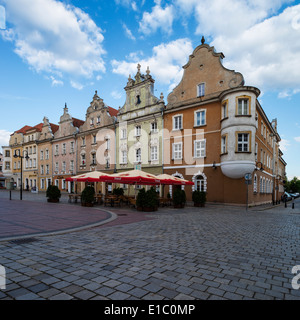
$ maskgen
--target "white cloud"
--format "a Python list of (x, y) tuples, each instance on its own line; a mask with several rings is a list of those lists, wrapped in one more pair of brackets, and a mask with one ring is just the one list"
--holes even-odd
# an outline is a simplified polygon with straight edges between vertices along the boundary
[(281, 151), (286, 152), (288, 149), (290, 145), (290, 141), (285, 139), (281, 139), (281, 142), (280, 140), (279, 144)]
[(164, 32), (170, 34), (172, 31), (172, 26), (174, 18), (174, 9), (172, 5), (168, 5), (163, 9), (160, 4), (160, 1), (155, 1), (156, 5), (152, 8), (152, 13), (146, 12), (143, 13), (142, 21), (140, 21), (139, 26), (139, 31), (144, 34), (148, 35), (155, 32), (159, 29), (160, 29)]
[(193, 49), (191, 41), (188, 39), (180, 39), (173, 41), (165, 44), (165, 43), (159, 45), (153, 48), (152, 52), (152, 56), (140, 58), (138, 54), (131, 54), (129, 61), (121, 61), (113, 60), (112, 63), (114, 73), (123, 75), (127, 77), (130, 74), (135, 75), (137, 71), (137, 63), (140, 63), (144, 71), (149, 66), (153, 78), (163, 84), (169, 85), (169, 90), (175, 87), (174, 86), (178, 84), (182, 77), (183, 73), (182, 66), (187, 63), (188, 56), (192, 53)]
[(64, 82), (60, 80), (57, 80), (55, 77), (51, 76), (50, 75), (50, 79), (52, 83), (53, 88), (54, 87), (59, 86), (63, 86)]
[(294, 139), (296, 142), (300, 142), (300, 137), (294, 137)]
[(102, 57), (105, 53), (102, 44), (104, 38), (101, 30), (88, 15), (81, 10), (73, 6), (54, 0), (4, 0), (6, 5), (7, 19), (14, 27), (1, 33), (4, 39), (12, 41), (15, 46), (15, 52), (37, 72), (46, 72), (52, 74), (64, 74), (91, 77), (94, 73), (105, 72), (105, 66)]
[(136, 39), (133, 35), (131, 31), (126, 25), (127, 24), (123, 23), (123, 28), (127, 37), (132, 40), (136, 40)]
[(84, 84), (83, 86), (82, 84), (72, 80), (71, 79), (70, 83), (72, 87), (78, 90), (82, 90), (84, 88)]
[(10, 137), (10, 135), (13, 133), (6, 130), (0, 129), (0, 150), (2, 146), (8, 146)]
[(119, 90), (115, 90), (111, 92), (111, 96), (115, 99), (117, 100), (122, 98), (122, 92), (118, 91)]
[(232, 67), (244, 75), (246, 84), (260, 87), (264, 90), (278, 90), (280, 98), (288, 97), (298, 92), (300, 87), (300, 80), (298, 70), (300, 70), (299, 49), (300, 51), (300, 29), (293, 27), (295, 20), (300, 14), (300, 5), (285, 9), (281, 14), (264, 20), (239, 34), (234, 37), (228, 37), (220, 35), (216, 37), (212, 44), (217, 48), (221, 48), (224, 53), (231, 58), (223, 64), (232, 70)]

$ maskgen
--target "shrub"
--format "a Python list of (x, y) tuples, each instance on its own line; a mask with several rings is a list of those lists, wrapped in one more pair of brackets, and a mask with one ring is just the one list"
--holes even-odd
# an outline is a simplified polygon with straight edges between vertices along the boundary
[(95, 191), (93, 187), (89, 186), (88, 186), (82, 191), (81, 198), (81, 202), (84, 203), (93, 203), (95, 194)]
[(192, 195), (192, 199), (195, 205), (204, 205), (206, 201), (206, 193), (203, 191), (201, 191), (195, 190)]
[(139, 192), (137, 196), (136, 202), (136, 206), (142, 208), (144, 205), (146, 197), (146, 193), (145, 188), (141, 188), (143, 189), (139, 190)]
[(59, 199), (61, 196), (61, 192), (57, 186), (53, 185), (49, 185), (46, 192), (46, 197), (50, 200), (59, 200)]
[(175, 207), (180, 207), (178, 206), (184, 207), (186, 200), (186, 196), (185, 191), (178, 188), (176, 188), (173, 193), (173, 203)]

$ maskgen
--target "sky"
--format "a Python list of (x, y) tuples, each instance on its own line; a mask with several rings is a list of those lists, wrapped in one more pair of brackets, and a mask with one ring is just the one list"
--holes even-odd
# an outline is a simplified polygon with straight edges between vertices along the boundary
[(96, 90), (107, 105), (117, 109), (125, 104), (125, 88), (129, 74), (133, 77), (137, 71), (137, 64), (141, 64), (141, 72), (145, 73), (148, 66), (155, 81), (155, 94), (158, 98), (163, 92), (165, 103), (169, 94), (180, 81), (183, 74), (182, 66), (186, 64), (190, 55), (200, 43), (203, 35), (207, 44), (214, 46), (215, 51), (224, 53), (223, 66), (243, 74), (246, 85), (257, 87), (261, 92), (259, 100), (270, 121), (276, 117), (281, 141), (280, 147), (287, 163), (287, 175), (289, 179), (295, 176), (300, 177), (300, 1), (284, 0), (115, 0), (108, 1), (102, 0), (0, 0), (0, 146), (7, 145), (11, 133), (26, 125), (33, 126), (43, 121), (45, 115), (51, 123), (58, 123), (66, 102), (71, 116), (84, 120), (86, 111)]

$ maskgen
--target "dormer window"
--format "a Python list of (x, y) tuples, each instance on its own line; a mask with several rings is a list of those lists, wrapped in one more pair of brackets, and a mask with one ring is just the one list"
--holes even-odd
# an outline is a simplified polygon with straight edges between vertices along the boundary
[(197, 97), (201, 97), (205, 95), (205, 83), (200, 83), (202, 84), (198, 84), (197, 89)]

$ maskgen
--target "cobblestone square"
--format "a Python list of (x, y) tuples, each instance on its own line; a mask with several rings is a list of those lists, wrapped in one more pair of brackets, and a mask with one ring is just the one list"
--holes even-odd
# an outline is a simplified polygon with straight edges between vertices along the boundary
[[(143, 220), (129, 221), (131, 214), (134, 218), (138, 213), (134, 209), (122, 208), (108, 208), (118, 217), (109, 223), (76, 231), (70, 231), (60, 234), (35, 236), (35, 241), (20, 243), (8, 240), (0, 240), (0, 263), (6, 270), (6, 290), (0, 290), (0, 299), (17, 299), (32, 300), (37, 299), (62, 300), (77, 299), (142, 300), (163, 299), (167, 300), (214, 299), (227, 299), (231, 300), (258, 299), (300, 300), (300, 290), (293, 289), (292, 280), (295, 275), (291, 271), (295, 265), (300, 265), (300, 201), (296, 200), (294, 210), (289, 203), (286, 209), (283, 204), (273, 207), (257, 207), (246, 210), (242, 207), (208, 204), (203, 208), (196, 208), (188, 206), (183, 209), (161, 208), (156, 212), (148, 213)], [(19, 205), (29, 203), (23, 200)], [(2, 196), (0, 204), (4, 201)]]

